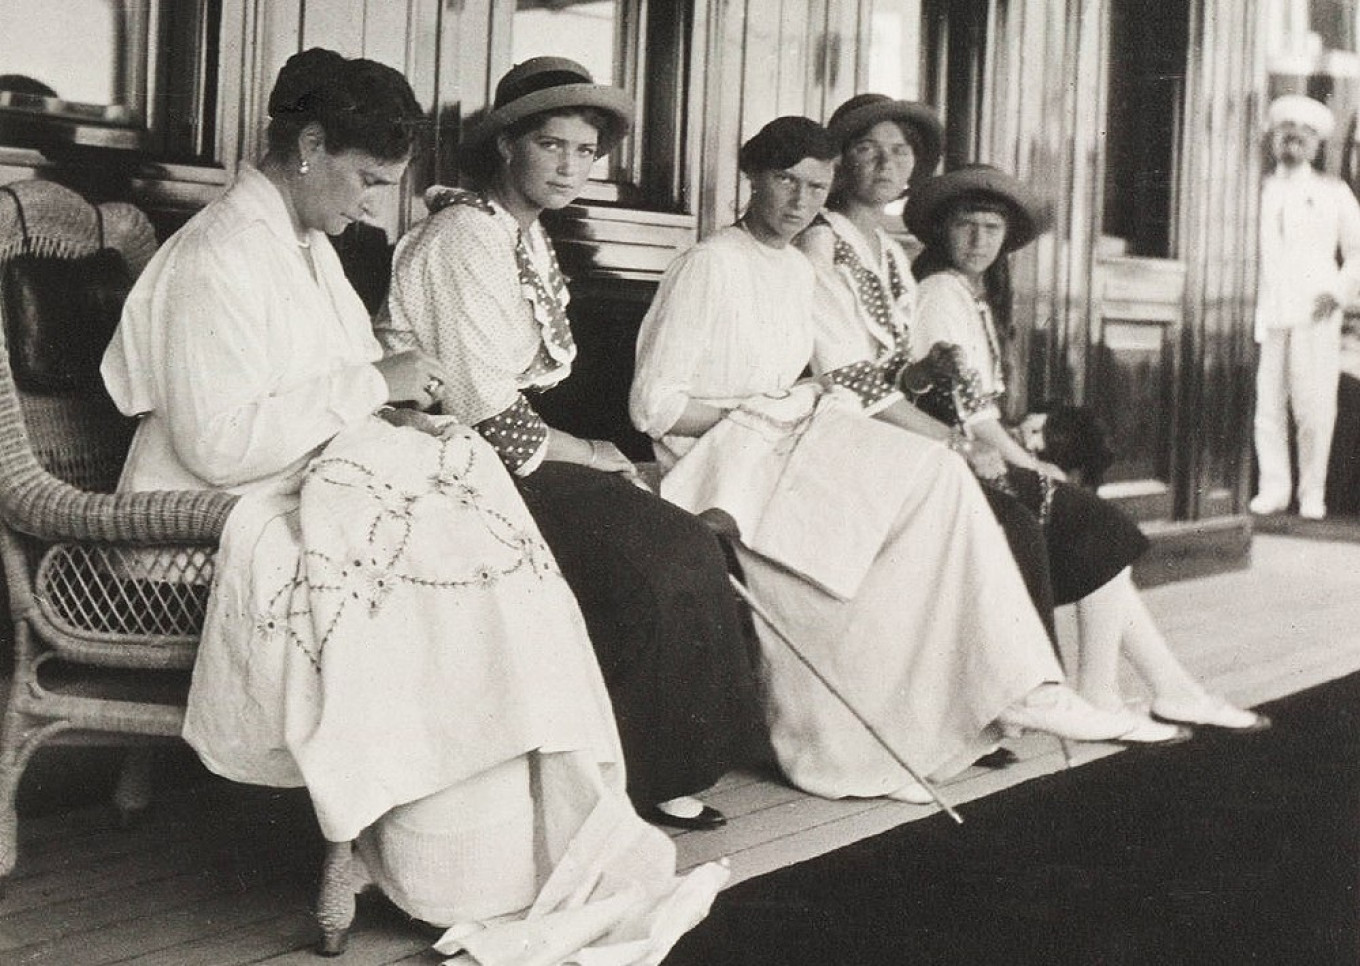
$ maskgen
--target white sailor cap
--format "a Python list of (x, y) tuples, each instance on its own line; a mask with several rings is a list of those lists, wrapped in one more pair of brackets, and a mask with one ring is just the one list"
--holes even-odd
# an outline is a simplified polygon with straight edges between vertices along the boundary
[(1334, 128), (1334, 117), (1330, 109), (1320, 102), (1312, 98), (1296, 94), (1289, 94), (1277, 98), (1269, 105), (1268, 116), (1269, 125), (1272, 129), (1286, 122), (1290, 122), (1311, 128), (1323, 139), (1330, 137)]

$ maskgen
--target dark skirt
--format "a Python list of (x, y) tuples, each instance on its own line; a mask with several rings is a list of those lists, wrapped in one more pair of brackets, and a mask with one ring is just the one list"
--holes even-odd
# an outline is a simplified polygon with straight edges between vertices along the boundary
[(1012, 555), (1023, 578), (1031, 600), (1042, 621), (1056, 652), (1058, 643), (1054, 619), (1054, 592), (1052, 584), (1047, 537), (1037, 515), (1028, 508), (1015, 496), (997, 487), (983, 484), (982, 490), (1005, 536)]
[(523, 498), (579, 602), (611, 698), (623, 746), (630, 798), (640, 807), (706, 789), (734, 765), (755, 719), (752, 669), (722, 551), (716, 537), (695, 517), (628, 483), (623, 477), (553, 460), (518, 482)]
[[(1102, 586), (1135, 561), (1147, 550), (1149, 542), (1134, 520), (1092, 491), (1064, 481), (1043, 481), (1036, 472), (1012, 467), (1004, 478), (1003, 489), (1015, 498), (1042, 523), (1047, 546), (1054, 602), (1059, 605), (1073, 603)], [(997, 484), (989, 481), (987, 488), (995, 488)]]

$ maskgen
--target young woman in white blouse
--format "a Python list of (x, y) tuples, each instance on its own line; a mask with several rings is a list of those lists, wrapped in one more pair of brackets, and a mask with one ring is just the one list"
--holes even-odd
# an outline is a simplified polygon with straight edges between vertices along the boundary
[[(834, 111), (826, 127), (841, 153), (825, 208), (794, 241), (817, 267), (816, 332), (812, 369), (817, 374), (855, 365), (893, 373), (909, 360), (910, 332), (916, 304), (916, 284), (907, 252), (885, 229), (885, 207), (903, 199), (911, 182), (929, 176), (939, 161), (944, 132), (932, 109), (923, 104), (865, 92), (849, 99)], [(1056, 648), (1057, 636), (1053, 622), (1054, 594), (1043, 530), (1032, 513), (1005, 492), (986, 487), (983, 493), (1002, 527), (1035, 606)], [(933, 439), (948, 440), (952, 429), (894, 393), (876, 414), (881, 419)], [(1151, 740), (1175, 735), (1172, 729), (1153, 728), (1136, 733)], [(1004, 750), (985, 763), (1006, 764), (1014, 757)]]
[(516, 66), (498, 83), (494, 104), (460, 150), (460, 163), (478, 187), (474, 190), (435, 188), (427, 196), (434, 212), (398, 244), (385, 317), (378, 334), (391, 352), (419, 348), (438, 358), (450, 377), (438, 393), (442, 411), (474, 427), (498, 450), (581, 604), (614, 704), (628, 765), (630, 793), (644, 815), (655, 822), (690, 829), (714, 828), (725, 821), (719, 811), (695, 798), (734, 764), (749, 715), (750, 671), (720, 547), (705, 525), (638, 486), (636, 468), (612, 442), (578, 437), (544, 421), (537, 401), (569, 378), (577, 351), (567, 313), (570, 293), (538, 215), (570, 204), (584, 187), (597, 158), (609, 152), (632, 123), (631, 98), (620, 89), (594, 84), (584, 67), (566, 58), (538, 57)]
[[(783, 117), (769, 123), (740, 149), (740, 163), (751, 184), (751, 202), (741, 219), (687, 251), (668, 269), (640, 333), (631, 408), (635, 425), (654, 438), (664, 471), (661, 494), (692, 510), (721, 509), (735, 522), (741, 567), (754, 597), (916, 771), (942, 780), (959, 772), (994, 745), (1002, 729), (1030, 727), (1081, 740), (1119, 740), (1128, 730), (1124, 717), (1095, 710), (1069, 690), (1000, 531), (967, 467), (947, 446), (867, 417), (885, 395), (854, 369), (816, 381), (798, 381), (814, 352), (814, 268), (791, 243), (819, 211), (831, 184), (836, 152), (824, 128), (805, 117)], [(769, 625), (757, 620), (767, 720), (779, 763), (794, 785), (825, 797), (881, 796), (924, 802), (924, 792), (852, 714), (789, 652)]]

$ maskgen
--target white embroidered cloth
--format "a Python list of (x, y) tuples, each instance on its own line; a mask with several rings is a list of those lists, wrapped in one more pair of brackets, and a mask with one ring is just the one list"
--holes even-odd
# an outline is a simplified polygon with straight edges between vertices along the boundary
[[(184, 734), (210, 768), (234, 780), (273, 785), (306, 785), (328, 840), (361, 839), (376, 880), (408, 913), (454, 927), (440, 951), (466, 950), (479, 965), (658, 963), (675, 939), (703, 917), (727, 873), (721, 865), (675, 877), (675, 850), (669, 838), (637, 817), (624, 793), (624, 771), (610, 704), (576, 603), (494, 451), (471, 429), (453, 425), (443, 440), (373, 418), (340, 433), (310, 465), (297, 498), (245, 496), (229, 524), (192, 685)], [(505, 804), (523, 807), (523, 823), (473, 822), (457, 792), (527, 756), (538, 775)], [(428, 875), (430, 869), (453, 869), (470, 854), (493, 858), (484, 879)], [(433, 826), (415, 848), (404, 848), (397, 829), (416, 809)], [(503, 907), (487, 906), (490, 893), (503, 897)], [(528, 883), (527, 907), (514, 883)]]

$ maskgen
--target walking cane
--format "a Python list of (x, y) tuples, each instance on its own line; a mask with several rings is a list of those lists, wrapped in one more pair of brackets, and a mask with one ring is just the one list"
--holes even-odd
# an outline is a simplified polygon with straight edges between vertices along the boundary
[(942, 811), (960, 825), (964, 820), (949, 803), (942, 797), (928, 780), (916, 772), (892, 746), (870, 721), (866, 719), (790, 638), (743, 584), (733, 575), (729, 573), (728, 578), (735, 592), (751, 609), (754, 614), (771, 630), (790, 651), (859, 722), (909, 776), (923, 787)]

